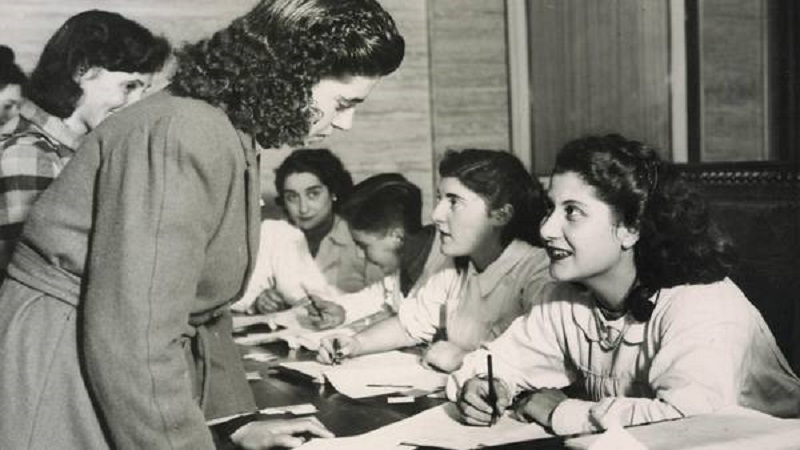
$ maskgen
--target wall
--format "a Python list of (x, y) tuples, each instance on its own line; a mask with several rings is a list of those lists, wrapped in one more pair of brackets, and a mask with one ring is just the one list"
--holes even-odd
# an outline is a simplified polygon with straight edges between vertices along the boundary
[[(393, 16), (407, 42), (406, 58), (400, 69), (382, 81), (365, 104), (359, 107), (353, 129), (335, 136), (320, 144), (332, 148), (343, 160), (358, 181), (371, 174), (386, 171), (400, 171), (424, 190), (426, 220), (434, 195), (435, 168), (439, 156), (446, 148), (474, 146), (508, 149), (508, 121), (504, 2), (473, 0), (380, 0)], [(222, 27), (255, 4), (253, 0), (172, 0), (168, 2), (156, 0), (28, 0), (22, 1), (0, 0), (0, 31), (3, 43), (14, 48), (24, 70), (32, 69), (46, 40), (71, 15), (87, 9), (96, 8), (119, 12), (170, 38), (177, 46), (180, 42), (197, 40)], [(262, 159), (262, 189), (268, 201), (273, 191), (273, 170), (288, 153), (288, 149), (267, 151)]]

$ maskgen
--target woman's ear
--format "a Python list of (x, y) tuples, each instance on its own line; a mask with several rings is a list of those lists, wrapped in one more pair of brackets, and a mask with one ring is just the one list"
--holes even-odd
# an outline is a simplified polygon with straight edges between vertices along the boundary
[(101, 68), (97, 67), (82, 67), (84, 66), (78, 68), (73, 78), (76, 83), (80, 85), (82, 81), (89, 80), (95, 78), (100, 74)]
[(389, 230), (389, 236), (395, 240), (396, 242), (401, 243), (404, 241), (405, 236), (405, 232), (403, 228), (401, 227), (394, 227)]
[(504, 204), (502, 207), (493, 209), (489, 212), (490, 219), (495, 226), (501, 227), (505, 226), (512, 220), (514, 212), (514, 207), (510, 204)]
[(638, 229), (621, 224), (616, 227), (616, 234), (619, 241), (620, 245), (623, 250), (628, 250), (632, 248), (638, 242), (640, 234)]

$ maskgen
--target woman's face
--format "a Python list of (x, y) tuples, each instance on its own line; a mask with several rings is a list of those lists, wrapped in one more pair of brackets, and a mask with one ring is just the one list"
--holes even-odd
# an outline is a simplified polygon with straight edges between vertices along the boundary
[(355, 243), (364, 253), (366, 259), (371, 263), (381, 268), (382, 272), (386, 275), (392, 274), (399, 269), (401, 261), (401, 253), (403, 245), (402, 235), (402, 231), (398, 229), (390, 231), (384, 234), (351, 229), (351, 234)]
[(330, 219), (333, 214), (333, 198), (329, 190), (316, 175), (306, 172), (301, 173), (294, 173), (287, 176), (284, 183), (283, 204), (292, 223), (303, 230), (310, 230)]
[(351, 128), (356, 107), (364, 101), (378, 82), (380, 77), (349, 76), (341, 78), (324, 78), (312, 87), (312, 104), (318, 110), (320, 114), (310, 128), (306, 144), (320, 141), (331, 135), (334, 129), (347, 130)]
[(102, 68), (92, 68), (80, 76), (79, 84), (83, 91), (82, 95), (71, 118), (70, 118), (80, 131), (88, 132), (95, 128), (109, 115), (131, 104), (140, 99), (143, 92), (150, 82), (152, 74), (120, 72), (112, 72)]
[(482, 197), (462, 184), (458, 178), (452, 177), (441, 178), (437, 195), (438, 201), (432, 213), (432, 219), (440, 232), (441, 250), (445, 255), (453, 257), (462, 256), (470, 256), (486, 244), (487, 237), (496, 227), (489, 214), (488, 205)]
[(550, 274), (558, 281), (580, 281), (589, 285), (594, 280), (614, 274), (626, 254), (622, 247), (631, 248), (639, 236), (617, 222), (614, 212), (609, 205), (598, 198), (594, 188), (583, 181), (582, 177), (572, 171), (552, 176), (548, 193), (551, 209), (541, 224), (540, 232), (550, 259)]
[(0, 126), (4, 125), (18, 116), (19, 112), (19, 106), (22, 101), (22, 93), (21, 86), (17, 84), (9, 84), (0, 90)]

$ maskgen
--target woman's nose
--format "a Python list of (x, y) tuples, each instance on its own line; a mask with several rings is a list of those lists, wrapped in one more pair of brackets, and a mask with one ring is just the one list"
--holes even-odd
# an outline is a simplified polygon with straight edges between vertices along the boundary
[(546, 241), (554, 238), (556, 234), (557, 226), (557, 221), (555, 218), (555, 214), (551, 211), (544, 217), (539, 227), (541, 238)]
[(439, 201), (436, 205), (431, 213), (431, 219), (436, 223), (443, 223), (446, 219), (446, 215), (444, 206), (446, 202)]

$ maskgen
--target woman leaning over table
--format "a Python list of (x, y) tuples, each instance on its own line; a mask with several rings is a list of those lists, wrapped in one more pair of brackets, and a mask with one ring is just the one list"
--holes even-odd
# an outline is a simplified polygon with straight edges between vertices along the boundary
[(33, 208), (0, 293), (0, 402), (4, 410), (0, 424), (0, 448), (212, 449), (220, 435), (232, 430), (231, 441), (243, 448), (293, 447), (303, 442), (296, 433), (330, 436), (320, 423), (311, 419), (243, 423), (254, 415), (221, 424), (213, 434), (205, 421), (256, 410), (239, 355), (231, 337), (228, 303), (242, 293), (258, 247), (259, 193), (255, 143), (267, 148), (285, 144), (300, 144), (311, 137), (330, 134), (382, 77), (399, 67), (405, 47), (392, 19), (374, 0), (266, 0), (209, 38), (179, 51), (179, 67), (169, 90), (156, 93), (111, 117), (89, 135), (74, 158)]
[(155, 36), (143, 26), (116, 13), (95, 10), (79, 13), (69, 18), (47, 42), (24, 90), (27, 100), (21, 104), (19, 121), (15, 128), (0, 145), (0, 272), (4, 272), (19, 238), (28, 212), (36, 199), (58, 175), (73, 155), (84, 135), (93, 129), (109, 115), (138, 100), (154, 73), (158, 71), (170, 53), (170, 47), (166, 40)]
[[(550, 274), (561, 283), (550, 286), (543, 302), (535, 305), (527, 316), (519, 319), (498, 339), (465, 358), (464, 366), (448, 380), (448, 396), (456, 401), (466, 423), (486, 424), (493, 410), (487, 402), (488, 384), (485, 378), (487, 352), (492, 354), (500, 411), (510, 406), (518, 420), (539, 422), (561, 435), (672, 419), (715, 411), (726, 406), (739, 405), (782, 417), (800, 416), (800, 381), (792, 372), (761, 315), (728, 277), (730, 247), (711, 224), (703, 201), (680, 180), (674, 168), (650, 148), (617, 135), (584, 138), (568, 143), (558, 154), (549, 187), (550, 210), (540, 229), (551, 260)], [(560, 389), (570, 386), (571, 399)]]

